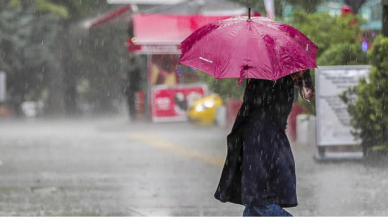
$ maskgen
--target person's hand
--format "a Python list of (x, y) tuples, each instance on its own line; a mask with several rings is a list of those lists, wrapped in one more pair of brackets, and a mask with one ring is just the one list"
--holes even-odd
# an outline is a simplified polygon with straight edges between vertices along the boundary
[(311, 101), (312, 97), (314, 97), (315, 93), (315, 89), (313, 84), (309, 70), (305, 70), (292, 74), (291, 76), (294, 81), (295, 85), (297, 85), (299, 88), (300, 92), (300, 96), (305, 100), (309, 102)]
[(314, 91), (309, 88), (308, 88), (304, 86), (300, 89), (300, 94), (302, 97), (304, 99), (309, 102), (311, 101), (311, 100), (315, 95)]

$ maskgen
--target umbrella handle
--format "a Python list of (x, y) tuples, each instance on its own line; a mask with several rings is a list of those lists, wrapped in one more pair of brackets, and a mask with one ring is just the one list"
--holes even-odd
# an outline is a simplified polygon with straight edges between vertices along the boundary
[(239, 79), (237, 83), (239, 86), (242, 82), (243, 77), (245, 74), (245, 70), (243, 69), (241, 69), (240, 74), (240, 75)]

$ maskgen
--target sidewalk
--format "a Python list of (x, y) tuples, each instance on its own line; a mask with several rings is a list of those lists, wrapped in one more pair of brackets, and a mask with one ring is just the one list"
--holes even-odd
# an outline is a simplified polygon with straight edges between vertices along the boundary
[[(226, 152), (226, 136), (230, 131), (214, 127), (200, 127), (185, 123), (129, 123), (125, 120), (113, 118), (109, 119), (50, 121), (34, 121), (0, 122), (0, 215), (101, 215), (150, 216), (161, 215), (174, 216), (201, 215), (212, 216), (216, 215), (241, 216), (243, 207), (239, 205), (220, 203), (212, 197), (219, 179)], [(293, 144), (293, 150), (296, 163), (299, 207), (287, 209), (294, 215), (322, 215), (326, 216), (349, 215), (388, 215), (386, 204), (388, 197), (388, 172), (386, 163), (368, 164), (354, 162), (318, 163), (312, 159), (317, 149), (313, 146), (304, 146)]]

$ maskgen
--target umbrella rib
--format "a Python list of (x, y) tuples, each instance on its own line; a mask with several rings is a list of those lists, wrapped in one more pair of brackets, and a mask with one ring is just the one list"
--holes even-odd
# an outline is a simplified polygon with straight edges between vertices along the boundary
[[(219, 25), (210, 31), (215, 33), (214, 34), (212, 37), (217, 37), (221, 34), (223, 34), (228, 31), (229, 31), (229, 29), (223, 27), (230, 26), (236, 25), (241, 23), (237, 22), (239, 21), (232, 22), (234, 23), (230, 23), (224, 22), (228, 20), (222, 20), (217, 23)], [(207, 34), (202, 37), (198, 40), (196, 40), (195, 44), (199, 44), (204, 40), (208, 40), (209, 38), (208, 39), (209, 31)], [(202, 29), (206, 26), (211, 24), (207, 24), (194, 32), (193, 34), (197, 31), (203, 30)], [(190, 48), (185, 52), (189, 53), (189, 51), (195, 46), (190, 46)], [(211, 75), (213, 74), (206, 72), (207, 73)], [(218, 74), (218, 78), (220, 77)], [(190, 57), (185, 57), (188, 58)]]
[[(307, 53), (307, 57), (309, 58), (310, 61), (311, 59), (310, 54), (305, 48), (304, 49), (300, 43), (294, 43), (298, 45), (299, 48), (300, 46), (301, 51), (303, 51), (306, 55)], [(285, 37), (288, 41), (292, 41), (293, 40), (292, 37), (291, 37), (287, 35), (287, 37)], [(294, 71), (288, 74), (292, 74), (298, 71)]]
[[(299, 32), (299, 36), (305, 37), (308, 42), (311, 42), (308, 44), (313, 44), (311, 45), (316, 46), (311, 40), (298, 30), (295, 28), (289, 25), (283, 24), (277, 24), (278, 26), (282, 25), (286, 25), (286, 26), (291, 28), (297, 32), (298, 34)], [(299, 43), (296, 43), (307, 56), (311, 59), (310, 53), (305, 49), (307, 48), (301, 47), (303, 46)], [(285, 35), (288, 40), (289, 41), (293, 41), (294, 39), (289, 35), (287, 34)], [(314, 58), (313, 56), (312, 58)]]
[[(218, 38), (219, 35), (224, 35), (225, 33), (231, 31), (227, 28), (217, 28), (213, 31), (220, 30), (216, 33), (213, 33), (215, 34), (211, 37)], [(216, 78), (217, 78), (217, 79), (221, 77), (222, 73), (225, 69), (227, 66), (227, 65), (220, 71), (219, 72), (219, 73)], [(235, 37), (234, 36), (232, 41), (234, 42), (238, 36), (243, 32), (241, 31), (239, 31), (239, 32)], [(202, 38), (197, 42), (199, 43), (203, 40), (205, 40), (206, 36)], [(231, 25), (240, 24), (237, 22), (230, 24)], [(243, 27), (244, 26), (240, 27), (243, 28)], [(233, 44), (232, 42), (231, 44)], [(231, 50), (233, 50), (232, 48)]]
[[(257, 29), (255, 25), (252, 25), (255, 30), (258, 34), (259, 35), (262, 37), (263, 35), (263, 33), (262, 35), (258, 29)], [(268, 55), (269, 57), (268, 52), (269, 54), (267, 44), (264, 40), (262, 40), (265, 45), (266, 51), (265, 52), (267, 53), (267, 57)], [(271, 60), (271, 70), (273, 73), (274, 69), (272, 62)]]
[[(236, 42), (243, 33), (244, 32), (240, 30), (238, 34), (236, 34), (236, 35), (233, 39), (230, 44), (232, 45), (230, 50), (232, 51), (236, 49), (233, 47), (237, 46), (235, 42)], [(229, 64), (227, 65), (223, 68), (224, 69), (220, 71), (220, 76), (219, 74), (220, 78), (222, 76), (221, 73), (225, 71), (225, 70)], [(243, 26), (240, 28), (242, 29), (245, 27)], [(247, 47), (247, 52), (248, 50), (248, 46), (244, 46)], [(229, 52), (230, 54), (232, 53), (230, 52)]]
[[(222, 23), (215, 28), (211, 31), (214, 32), (218, 30), (221, 31), (221, 29), (224, 29), (224, 26), (226, 24), (222, 24), (224, 22), (221, 22), (226, 20), (221, 20), (220, 23)], [(209, 31), (205, 36), (196, 41), (198, 42), (195, 43), (199, 43), (211, 33)], [(233, 22), (235, 23), (228, 24), (228, 26), (239, 24), (238, 22)], [(216, 34), (220, 34), (218, 33), (213, 33)], [(199, 28), (201, 29), (204, 27)], [(228, 30), (226, 27), (225, 29)], [(196, 30), (197, 31), (200, 29)], [(224, 33), (223, 31), (222, 33)]]

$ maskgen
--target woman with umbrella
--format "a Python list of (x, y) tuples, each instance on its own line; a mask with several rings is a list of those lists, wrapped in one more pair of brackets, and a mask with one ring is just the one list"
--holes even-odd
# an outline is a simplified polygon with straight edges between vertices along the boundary
[(294, 161), (290, 145), (285, 132), (288, 116), (292, 108), (294, 93), (294, 84), (299, 85), (301, 96), (307, 100), (310, 100), (314, 92), (308, 70), (299, 73), (281, 78), (275, 82), (258, 79), (249, 79), (245, 92), (243, 102), (231, 132), (227, 137), (228, 145), (228, 155), (215, 196), (219, 200), (223, 202), (227, 201), (245, 205), (244, 216), (291, 216), (283, 207), (292, 207), (297, 205), (295, 167)]
[(250, 16), (227, 19), (206, 25), (197, 30), (182, 43), (181, 63), (198, 69), (212, 75), (217, 78), (239, 78), (239, 84), (243, 78), (247, 78), (247, 84), (244, 95), (243, 103), (239, 111), (231, 132), (227, 138), (227, 148), (228, 152), (215, 197), (222, 202), (229, 202), (245, 205), (244, 216), (260, 215), (269, 216), (291, 216), (283, 207), (297, 207), (295, 167), (294, 159), (288, 139), (285, 132), (287, 121), (293, 102), (295, 84), (299, 86), (303, 98), (309, 101), (314, 94), (314, 91), (308, 69), (316, 67), (316, 54), (318, 47), (305, 36), (293, 27), (261, 17), (250, 18)]

